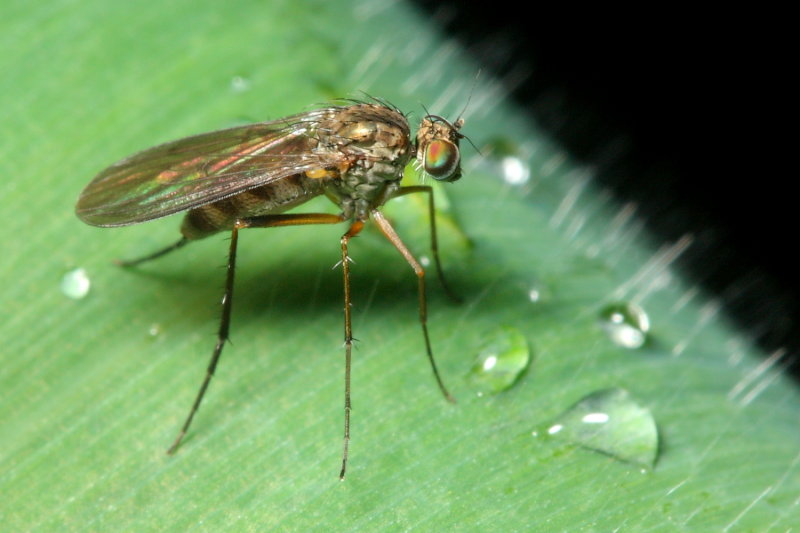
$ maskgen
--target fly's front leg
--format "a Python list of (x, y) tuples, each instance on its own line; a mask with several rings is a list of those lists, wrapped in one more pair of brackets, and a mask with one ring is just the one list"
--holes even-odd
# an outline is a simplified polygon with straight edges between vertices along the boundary
[(436, 225), (435, 208), (433, 191), (432, 187), (419, 185), (420, 186), (410, 186), (402, 187), (391, 197), (396, 197), (416, 193), (426, 193), (428, 196), (428, 201), (429, 221), (431, 237), (431, 249), (434, 260), (438, 278), (445, 292), (451, 300), (460, 303), (461, 299), (451, 290), (445, 278), (439, 255)]
[[(168, 449), (167, 453), (172, 454), (176, 451), (187, 432), (204, 396), (216, 369), (224, 344), (228, 340), (233, 297), (234, 279), (238, 237), (238, 230), (246, 228), (264, 228), (297, 225), (324, 224), (333, 224), (342, 222), (345, 218), (340, 215), (335, 215), (316, 213), (304, 214), (270, 215), (241, 219), (234, 224), (231, 234), (225, 289), (222, 301), (222, 312), (216, 344), (204, 378), (191, 409), (172, 446)], [(166, 249), (142, 260), (156, 257), (172, 250)]]
[(407, 248), (388, 221), (380, 211), (373, 209), (371, 214), (379, 229), (384, 235), (395, 247), (407, 261), (414, 271), (418, 278), (419, 308), (419, 314), (427, 353), (435, 378), (442, 393), (448, 401), (455, 403), (455, 400), (446, 388), (439, 374), (433, 355), (427, 327), (427, 310), (425, 282), (425, 272), (423, 268)]

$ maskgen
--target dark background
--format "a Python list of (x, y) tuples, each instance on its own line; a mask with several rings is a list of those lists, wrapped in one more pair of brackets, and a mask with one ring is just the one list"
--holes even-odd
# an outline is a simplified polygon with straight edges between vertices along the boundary
[(797, 354), (800, 342), (796, 329), (800, 315), (800, 283), (795, 252), (798, 204), (793, 184), (797, 169), (789, 157), (791, 139), (798, 137), (789, 116), (792, 97), (785, 80), (798, 63), (783, 35), (779, 13), (770, 18), (761, 13), (700, 13), (696, 11), (661, 13), (654, 4), (653, 13), (587, 14), (568, 8), (562, 13), (524, 14), (518, 4), (417, 1), (418, 6), (443, 27), (445, 34), (460, 41), (488, 74), (507, 79), (513, 88), (512, 97), (578, 159), (598, 166), (600, 183), (612, 189), (621, 202), (636, 202), (639, 214), (657, 237), (670, 243), (691, 232), (695, 242), (677, 264), (724, 303), (725, 310), (768, 352), (784, 348), (794, 377), (800, 376)]

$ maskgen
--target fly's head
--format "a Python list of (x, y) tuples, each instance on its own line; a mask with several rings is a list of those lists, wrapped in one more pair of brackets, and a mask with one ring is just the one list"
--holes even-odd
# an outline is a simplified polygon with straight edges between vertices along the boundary
[(461, 178), (460, 154), (459, 141), (464, 137), (459, 131), (465, 122), (461, 117), (453, 123), (442, 117), (430, 114), (423, 118), (417, 133), (416, 144), (416, 156), (418, 165), (429, 175), (438, 181), (453, 182)]

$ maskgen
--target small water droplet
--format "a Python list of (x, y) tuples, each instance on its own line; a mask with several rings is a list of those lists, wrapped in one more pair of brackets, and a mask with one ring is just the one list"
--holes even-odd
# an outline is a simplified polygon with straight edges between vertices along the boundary
[(600, 313), (600, 324), (614, 343), (623, 347), (633, 349), (639, 348), (645, 344), (650, 326), (649, 318), (645, 311), (636, 304), (620, 302), (607, 305)]
[[(517, 143), (507, 138), (500, 137), (488, 140), (486, 146), (486, 152), (489, 157), (488, 160), (493, 168), (502, 178), (508, 184), (518, 186), (528, 184), (531, 174), (530, 166), (526, 160), (526, 155), (530, 156), (530, 149), (525, 150)], [(487, 162), (486, 158), (482, 162)]]
[(419, 257), (419, 261), (422, 266), (427, 268), (431, 263), (431, 259), (427, 256), (423, 255)]
[(155, 323), (150, 326), (150, 327), (148, 331), (148, 334), (153, 337), (154, 337), (158, 336), (161, 332), (161, 328), (160, 324)]
[(563, 429), (563, 425), (559, 424), (555, 424), (551, 426), (550, 426), (547, 431), (548, 434), (555, 434), (559, 432)]
[(649, 469), (654, 465), (658, 451), (658, 433), (655, 421), (650, 411), (636, 403), (626, 390), (615, 388), (597, 391), (586, 396), (547, 425), (532, 432), (535, 437), (539, 436), (557, 438), (582, 447), (607, 454), (620, 460), (639, 465)]
[(503, 177), (506, 183), (513, 185), (522, 185), (528, 182), (530, 178), (530, 169), (526, 162), (520, 158), (515, 156), (506, 156), (501, 159), (500, 163), (502, 171)]
[(250, 89), (250, 82), (248, 79), (241, 76), (235, 76), (231, 79), (230, 86), (232, 91), (238, 93), (244, 92)]
[(521, 332), (513, 327), (506, 326), (499, 328), (488, 335), (468, 375), (469, 380), (477, 390), (477, 394), (482, 397), (484, 393), (498, 393), (511, 387), (518, 379), (528, 366), (530, 361), (530, 351), (527, 340)]
[(538, 280), (534, 280), (531, 284), (527, 286), (527, 298), (529, 302), (538, 304), (552, 300), (552, 294), (549, 286)]
[(62, 293), (68, 297), (74, 299), (82, 299), (88, 294), (91, 284), (88, 274), (84, 268), (77, 268), (66, 273), (63, 277), (60, 285)]

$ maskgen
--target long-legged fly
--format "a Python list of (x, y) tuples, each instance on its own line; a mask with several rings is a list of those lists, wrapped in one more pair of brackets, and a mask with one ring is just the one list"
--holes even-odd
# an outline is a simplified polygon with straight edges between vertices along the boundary
[[(454, 401), (444, 384), (435, 363), (428, 334), (424, 269), (403, 243), (380, 209), (390, 199), (413, 193), (427, 194), (432, 250), (438, 275), (447, 291), (438, 255), (433, 192), (430, 186), (400, 186), (405, 166), (414, 159), (425, 173), (438, 181), (453, 182), (461, 177), (459, 144), (462, 119), (451, 122), (440, 116), (427, 114), (412, 139), (407, 118), (397, 108), (377, 99), (371, 102), (348, 101), (346, 105), (330, 106), (276, 120), (205, 133), (162, 144), (125, 158), (102, 171), (81, 193), (76, 209), (78, 217), (89, 225), (104, 227), (132, 225), (186, 210), (179, 241), (152, 254), (120, 264), (130, 267), (160, 257), (191, 242), (222, 231), (231, 231), (226, 280), (218, 336), (207, 371), (187, 417), (168, 453), (174, 454), (188, 430), (215, 371), (230, 328), (238, 234), (241, 229), (349, 222), (349, 228), (341, 238), (341, 261), (344, 283), (345, 369), (344, 445), (340, 478), (345, 476), (350, 435), (350, 384), (352, 344), (349, 243), (371, 219), (409, 264), (418, 278), (419, 314), (427, 356), (440, 390), (448, 401)], [(282, 213), (322, 194), (340, 208), (340, 214), (312, 213)]]

